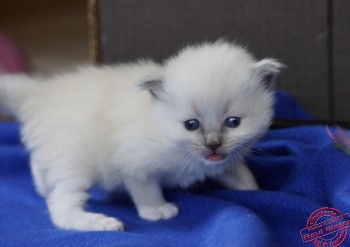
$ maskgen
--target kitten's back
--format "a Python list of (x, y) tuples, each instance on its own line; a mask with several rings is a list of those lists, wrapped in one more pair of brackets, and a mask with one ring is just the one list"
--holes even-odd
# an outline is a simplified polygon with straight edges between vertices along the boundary
[(113, 66), (98, 67), (90, 66), (81, 67), (75, 71), (59, 74), (53, 77), (45, 79), (32, 77), (24, 75), (16, 76), (6, 76), (0, 77), (0, 112), (12, 115), (24, 121), (30, 116), (35, 113), (40, 114), (46, 110), (54, 114), (64, 113), (68, 114), (69, 110), (75, 108), (79, 109), (80, 114), (87, 113), (93, 111), (98, 105), (106, 107), (112, 104), (111, 100), (120, 99), (127, 100), (127, 95), (132, 96), (131, 94), (139, 93), (137, 89), (137, 82), (148, 75), (156, 72), (161, 67), (158, 64), (145, 60), (140, 62)]

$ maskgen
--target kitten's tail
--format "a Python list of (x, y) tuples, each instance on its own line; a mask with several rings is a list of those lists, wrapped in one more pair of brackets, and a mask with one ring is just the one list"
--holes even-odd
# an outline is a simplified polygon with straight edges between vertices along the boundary
[(37, 90), (38, 86), (37, 81), (33, 79), (26, 75), (21, 74), (19, 75), (10, 75), (0, 76), (0, 113), (6, 115), (17, 117), (18, 115), (19, 109), (22, 105), (33, 93), (33, 92)]

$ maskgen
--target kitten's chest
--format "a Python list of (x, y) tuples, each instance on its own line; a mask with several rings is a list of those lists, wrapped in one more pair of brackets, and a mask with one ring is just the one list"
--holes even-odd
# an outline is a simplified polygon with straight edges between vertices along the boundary
[(175, 152), (172, 156), (176, 155), (176, 159), (169, 160), (163, 159), (163, 166), (169, 168), (163, 170), (160, 175), (161, 175), (161, 183), (166, 187), (177, 187), (186, 188), (196, 182), (205, 180), (208, 174), (203, 163), (193, 157), (191, 158), (188, 156), (180, 154)]
[(168, 168), (162, 171), (161, 177), (161, 181), (163, 186), (177, 187), (186, 188), (197, 182), (204, 182), (207, 178), (219, 176), (228, 169), (229, 165), (233, 162), (229, 160), (226, 162), (218, 164), (207, 164), (202, 161), (197, 158), (199, 157), (185, 155), (178, 153), (174, 152), (173, 155), (176, 155), (177, 159), (172, 159), (171, 161), (164, 159), (162, 160), (169, 163), (161, 163)]

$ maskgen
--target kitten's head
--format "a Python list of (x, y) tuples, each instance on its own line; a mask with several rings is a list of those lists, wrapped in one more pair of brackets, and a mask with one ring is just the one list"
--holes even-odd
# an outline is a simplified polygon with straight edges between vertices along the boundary
[(216, 164), (234, 158), (241, 158), (264, 132), (269, 127), (273, 113), (273, 105), (274, 97), (272, 89), (275, 77), (279, 72), (282, 65), (273, 59), (264, 59), (258, 62), (244, 49), (225, 42), (217, 42), (193, 47), (187, 47), (176, 56), (167, 61), (159, 75), (152, 76), (140, 84), (141, 89), (149, 90), (154, 99), (154, 114), (157, 126), (171, 141), (207, 164)]

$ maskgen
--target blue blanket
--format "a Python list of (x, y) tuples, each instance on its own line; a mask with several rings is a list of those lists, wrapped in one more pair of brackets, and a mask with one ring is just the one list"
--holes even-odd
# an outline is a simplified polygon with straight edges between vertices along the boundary
[[(123, 194), (107, 195), (97, 189), (91, 191), (92, 196), (87, 206), (89, 210), (118, 217), (125, 222), (128, 229), (124, 232), (89, 232), (69, 231), (58, 229), (51, 224), (45, 202), (35, 191), (30, 174), (28, 160), (29, 154), (20, 142), (18, 123), (0, 123), (0, 246), (48, 246), (52, 247), (81, 246), (114, 246), (153, 247), (157, 246), (168, 247), (189, 246), (194, 247), (219, 246), (314, 246), (310, 243), (304, 243), (299, 232), (304, 228), (311, 213), (322, 207), (333, 207), (344, 213), (350, 212), (350, 156), (335, 147), (323, 127), (301, 127), (272, 130), (260, 141), (248, 159), (248, 163), (255, 174), (262, 189), (261, 191), (230, 191), (210, 183), (187, 190), (174, 189), (165, 192), (167, 198), (177, 203), (181, 209), (180, 216), (170, 220), (157, 222), (148, 222), (139, 218), (130, 199)], [(275, 116), (287, 118), (304, 118), (309, 117), (297, 103), (287, 94), (279, 92)], [(350, 240), (346, 239), (342, 246), (350, 245)]]

